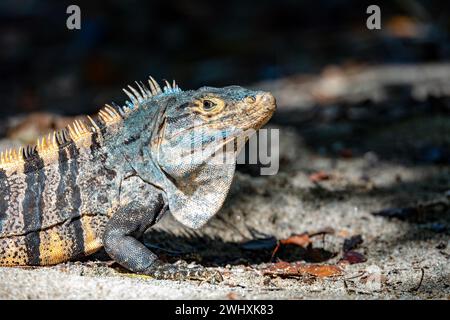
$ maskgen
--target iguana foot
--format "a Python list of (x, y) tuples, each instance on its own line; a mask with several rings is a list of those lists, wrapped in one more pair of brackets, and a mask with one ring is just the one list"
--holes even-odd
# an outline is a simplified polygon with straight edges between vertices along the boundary
[(214, 284), (222, 282), (223, 278), (220, 272), (214, 270), (210, 270), (206, 268), (199, 266), (188, 266), (186, 262), (172, 264), (166, 263), (156, 262), (144, 271), (141, 273), (147, 275), (159, 280), (175, 280), (180, 281), (191, 280), (206, 281)]

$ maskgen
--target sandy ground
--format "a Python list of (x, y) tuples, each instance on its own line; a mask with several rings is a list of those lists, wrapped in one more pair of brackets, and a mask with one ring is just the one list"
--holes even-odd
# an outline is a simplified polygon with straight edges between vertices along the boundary
[[(32, 268), (0, 268), (0, 299), (293, 299), (450, 299), (450, 210), (450, 170), (448, 165), (410, 160), (416, 145), (449, 145), (450, 118), (446, 116), (423, 115), (419, 118), (411, 117), (384, 125), (364, 125), (365, 131), (356, 134), (349, 128), (352, 124), (337, 121), (331, 125), (320, 123), (302, 129), (280, 116), (271, 127), (280, 129), (280, 172), (273, 176), (254, 176), (259, 167), (243, 167), (236, 174), (232, 189), (224, 207), (202, 230), (194, 232), (183, 227), (168, 215), (157, 228), (147, 231), (145, 243), (156, 250), (165, 260), (174, 261), (180, 259), (218, 269), (224, 276), (224, 282), (216, 285), (191, 281), (159, 281), (146, 277), (129, 274), (100, 255), (89, 260), (67, 263), (52, 267)], [(332, 278), (309, 275), (290, 277), (264, 275), (263, 269), (280, 260), (290, 262), (301, 261), (307, 264), (339, 265), (343, 273)], [(261, 241), (248, 245), (249, 240), (263, 238), (285, 239), (292, 235), (307, 232), (311, 234), (324, 229), (329, 230), (326, 235), (311, 237), (311, 247), (307, 249), (292, 245), (281, 248), (271, 261), (272, 245), (264, 246)], [(343, 257), (344, 240), (358, 235), (362, 237), (363, 243), (353, 249), (365, 258), (365, 262), (349, 264), (339, 262)], [(401, 219), (377, 216), (372, 213), (385, 209), (405, 207), (421, 208), (416, 214), (404, 214)], [(329, 178), (311, 182), (311, 174), (323, 171)], [(342, 151), (342, 145), (353, 150), (351, 154)], [(331, 151), (341, 148), (341, 154)]]
[[(37, 268), (0, 268), (0, 298), (8, 299), (246, 299), (367, 298), (450, 298), (450, 253), (448, 231), (434, 230), (438, 225), (448, 229), (448, 214), (418, 223), (374, 216), (372, 212), (388, 207), (407, 205), (436, 198), (436, 190), (440, 190), (448, 177), (448, 168), (442, 167), (411, 168), (382, 161), (375, 161), (368, 155), (359, 159), (334, 160), (308, 153), (300, 147), (289, 154), (291, 142), (302, 143), (293, 130), (285, 129), (281, 136), (283, 154), (293, 163), (275, 176), (254, 177), (238, 171), (229, 199), (220, 214), (203, 229), (195, 233), (189, 231), (169, 217), (162, 222), (157, 231), (148, 231), (148, 241), (161, 247), (189, 251), (191, 259), (200, 263), (204, 258), (207, 265), (216, 265), (224, 273), (225, 281), (218, 285), (194, 282), (159, 281), (129, 274), (105, 261), (72, 262), (53, 267)], [(333, 252), (337, 256), (322, 261), (332, 265), (342, 258), (341, 247), (345, 238), (360, 234), (364, 241), (358, 250), (368, 259), (365, 263), (342, 266), (344, 271), (341, 276), (328, 278), (304, 277), (283, 279), (278, 277), (263, 276), (260, 270), (271, 257), (264, 252), (242, 250), (241, 244), (253, 237), (251, 230), (281, 238), (307, 231), (311, 232), (332, 227), (335, 233), (313, 239), (313, 247)], [(333, 178), (316, 184), (310, 181), (308, 173), (322, 170), (333, 173)], [(288, 256), (287, 261), (296, 261), (295, 257)], [(374, 281), (364, 281), (368, 277)], [(364, 171), (365, 179), (361, 180)]]

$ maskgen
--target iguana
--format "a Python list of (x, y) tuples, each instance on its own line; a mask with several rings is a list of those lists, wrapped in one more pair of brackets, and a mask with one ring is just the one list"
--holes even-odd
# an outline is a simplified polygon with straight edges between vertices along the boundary
[[(72, 125), (38, 140), (36, 145), (2, 152), (0, 158), (0, 266), (52, 265), (92, 254), (103, 248), (112, 259), (130, 271), (160, 279), (179, 279), (220, 280), (220, 274), (202, 267), (191, 268), (181, 265), (163, 263), (140, 240), (145, 231), (159, 221), (169, 211), (178, 221), (191, 228), (198, 228), (205, 224), (221, 207), (229, 190), (235, 170), (235, 158), (243, 143), (237, 143), (248, 129), (258, 129), (270, 119), (276, 107), (275, 99), (270, 93), (248, 90), (238, 86), (230, 86), (222, 88), (204, 87), (194, 91), (182, 91), (175, 82), (166, 82), (163, 88), (150, 76), (147, 86), (140, 82), (123, 90), (129, 98), (123, 106), (108, 104), (94, 116), (75, 121)], [(232, 161), (217, 161), (221, 150), (232, 157)]]

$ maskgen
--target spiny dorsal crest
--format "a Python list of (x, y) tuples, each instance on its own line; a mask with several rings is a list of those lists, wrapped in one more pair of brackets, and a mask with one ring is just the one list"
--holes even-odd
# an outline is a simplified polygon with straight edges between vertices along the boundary
[(166, 79), (162, 89), (155, 79), (150, 76), (148, 80), (148, 87), (141, 82), (135, 82), (138, 90), (128, 84), (128, 89), (122, 89), (131, 101), (125, 101), (125, 105), (121, 107), (112, 102), (112, 105), (107, 104), (98, 112), (97, 117), (101, 122), (94, 121), (93, 117), (87, 116), (88, 125), (82, 120), (76, 120), (64, 129), (50, 133), (48, 136), (38, 139), (36, 145), (17, 149), (9, 149), (0, 153), (0, 168), (14, 167), (22, 164), (37, 154), (43, 156), (56, 154), (59, 149), (73, 141), (76, 143), (88, 137), (93, 133), (101, 134), (101, 127), (109, 127), (120, 122), (133, 111), (139, 108), (140, 105), (153, 97), (164, 94), (169, 94), (182, 92), (174, 80), (171, 85)]
[(161, 88), (154, 78), (150, 76), (148, 81), (149, 87), (147, 88), (142, 82), (138, 83), (137, 81), (135, 82), (139, 90), (139, 91), (132, 87), (133, 86), (128, 85), (128, 89), (122, 88), (125, 93), (130, 99), (131, 101), (126, 100), (125, 106), (119, 109), (120, 112), (125, 114), (131, 110), (138, 107), (144, 102), (152, 97), (157, 96), (161, 94), (165, 94), (178, 93), (182, 91), (178, 86), (174, 79), (171, 85), (167, 80), (163, 80), (165, 84), (161, 90)]
[(20, 165), (24, 163), (24, 149), (22, 148), (17, 149), (19, 150), (13, 149), (9, 149), (0, 153), (0, 168), (3, 167), (7, 167), (11, 165)]
[(50, 133), (48, 136), (37, 140), (36, 148), (38, 153), (42, 155), (43, 154), (56, 152), (59, 148), (59, 144), (57, 138), (57, 132), (52, 132), (54, 133)]

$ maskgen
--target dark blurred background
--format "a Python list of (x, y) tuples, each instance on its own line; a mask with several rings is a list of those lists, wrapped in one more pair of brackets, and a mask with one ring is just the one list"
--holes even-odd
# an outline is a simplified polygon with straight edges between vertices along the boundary
[[(44, 110), (69, 115), (93, 112), (106, 102), (115, 101), (121, 103), (125, 97), (119, 89), (136, 80), (144, 80), (151, 74), (157, 79), (177, 79), (182, 88), (195, 88), (205, 85), (219, 86), (233, 84), (247, 85), (297, 74), (317, 74), (330, 65), (348, 66), (445, 61), (450, 55), (449, 28), (450, 3), (446, 1), (388, 1), (379, 2), (355, 0), (277, 1), (174, 1), (98, 1), (2, 0), (0, 4), (0, 116)], [(366, 8), (371, 4), (379, 4), (382, 15), (382, 30), (369, 31), (366, 27)], [(81, 9), (81, 30), (67, 30), (66, 25), (66, 7), (76, 3)]]

